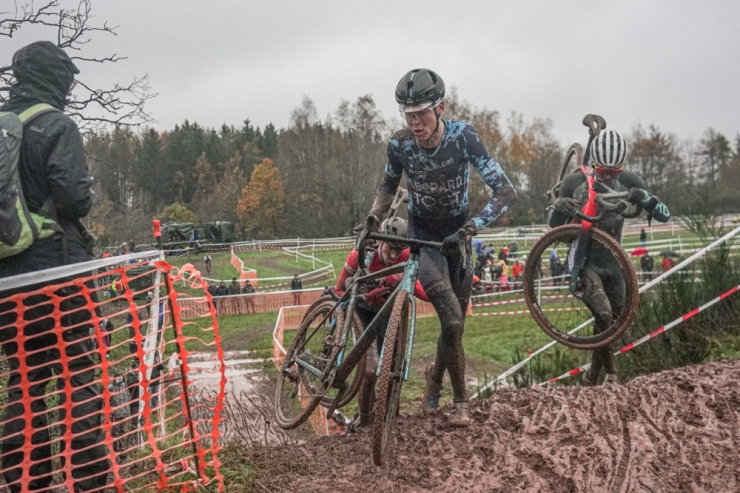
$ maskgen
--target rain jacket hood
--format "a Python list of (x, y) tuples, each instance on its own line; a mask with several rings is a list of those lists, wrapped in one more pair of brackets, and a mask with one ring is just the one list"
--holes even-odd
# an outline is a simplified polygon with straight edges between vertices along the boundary
[(16, 81), (10, 89), (9, 99), (2, 110), (19, 112), (37, 103), (47, 103), (62, 111), (67, 102), (67, 94), (74, 79), (74, 75), (80, 72), (65, 51), (48, 41), (38, 41), (23, 47), (14, 54), (12, 64), (13, 71)]

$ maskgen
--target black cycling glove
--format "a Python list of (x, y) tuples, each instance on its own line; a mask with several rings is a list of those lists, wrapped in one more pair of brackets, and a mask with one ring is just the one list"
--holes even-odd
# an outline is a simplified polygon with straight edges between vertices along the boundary
[(478, 228), (472, 220), (465, 223), (459, 230), (445, 238), (442, 245), (442, 253), (446, 256), (460, 255), (464, 247), (467, 240), (478, 233)]
[(556, 210), (571, 217), (575, 217), (577, 212), (581, 210), (583, 203), (573, 198), (558, 198), (553, 205)]

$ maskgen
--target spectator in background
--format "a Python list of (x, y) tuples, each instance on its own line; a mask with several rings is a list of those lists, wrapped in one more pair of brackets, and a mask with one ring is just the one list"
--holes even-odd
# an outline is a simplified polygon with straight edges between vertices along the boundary
[(543, 277), (542, 262), (542, 258), (538, 256), (535, 266), (534, 279), (539, 279)]
[(214, 281), (210, 282), (207, 289), (208, 289), (209, 294), (213, 297), (217, 296), (217, 288), (214, 282), (212, 282)]
[(221, 281), (219, 285), (216, 289), (216, 296), (220, 297), (227, 296), (229, 293), (224, 281)]
[(518, 254), (518, 245), (516, 241), (512, 241), (509, 247), (508, 257), (511, 258), (516, 259)]
[(675, 265), (673, 260), (668, 256), (665, 256), (662, 261), (661, 264), (662, 271), (665, 272), (669, 270)]
[(204, 257), (204, 261), (206, 269), (208, 275), (210, 275), (211, 271), (212, 263), (212, 259), (210, 255), (206, 254)]
[(654, 262), (653, 258), (648, 254), (650, 253), (645, 253), (641, 259), (640, 263), (644, 281), (651, 281), (653, 278), (653, 274), (652, 274), (654, 266)]
[(556, 256), (554, 260), (551, 264), (551, 275), (553, 278), (553, 285), (560, 286), (563, 282), (562, 276), (564, 272), (564, 267), (560, 259)]
[(240, 288), (236, 277), (233, 277), (232, 280), (231, 284), (228, 286), (227, 291), (228, 295), (236, 295), (240, 294)]
[(640, 237), (639, 235), (640, 242), (644, 248), (646, 246), (647, 236), (646, 232), (644, 228), (641, 228)]
[[(256, 313), (255, 309), (254, 300), (254, 296), (247, 296), (245, 297), (247, 313), (249, 313), (251, 308), (251, 313)], [(241, 291), (243, 293), (241, 294), (252, 295), (255, 293), (255, 289), (253, 285), (251, 285), (250, 281), (246, 280), (244, 285)]]
[(497, 270), (499, 271), (499, 287), (498, 291), (502, 292), (507, 291), (510, 289), (508, 282), (509, 269), (505, 259), (499, 259), (497, 262), (498, 266)]
[(507, 256), (508, 248), (504, 246), (501, 250), (498, 255), (498, 260), (502, 260), (505, 261), (507, 260)]
[[(241, 290), (236, 277), (233, 277), (231, 282), (227, 289), (227, 293), (230, 297), (233, 296), (239, 295)], [(234, 311), (235, 309), (235, 313), (238, 313), (237, 308), (238, 310), (238, 299), (233, 297), (228, 300), (229, 304)]]
[[(17, 314), (9, 297), (21, 291), (37, 290), (45, 285), (36, 284), (14, 291), (0, 293), (5, 306), (0, 317), (0, 342), (9, 365), (6, 375), (0, 466), (9, 492), (21, 492), (22, 464), (28, 467), (29, 490), (47, 490), (52, 484), (52, 447), (65, 449), (70, 455), (67, 464), (75, 491), (100, 490), (106, 483), (110, 463), (105, 457), (101, 387), (93, 381), (98, 361), (90, 336), (92, 314), (80, 286), (67, 286), (54, 291), (62, 300), (55, 307), (47, 294), (34, 295), (23, 313), (24, 324), (15, 325)], [(34, 114), (32, 125), (27, 126), (21, 141), (18, 168), (20, 183), (29, 212), (40, 215), (44, 211), (54, 210), (54, 221), (63, 233), (39, 238), (23, 251), (0, 260), (0, 279), (91, 260), (94, 239), (81, 223), (92, 207), (92, 183), (82, 138), (75, 122), (62, 112), (74, 85), (74, 77), (79, 71), (65, 51), (48, 41), (39, 41), (19, 49), (12, 58), (13, 83), (1, 111), (19, 114), (43, 102), (55, 108)], [(49, 426), (47, 384), (55, 378), (57, 391), (66, 387), (72, 402), (66, 402), (66, 392), (57, 393), (55, 425)], [(26, 338), (22, 349), (27, 355), (22, 362), (19, 357), (20, 330)], [(60, 364), (61, 350), (68, 363), (66, 369)], [(61, 432), (61, 436), (51, 437), (51, 427)], [(64, 439), (66, 433), (74, 435), (68, 444)], [(67, 342), (66, 348), (60, 344), (61, 337)], [(30, 422), (25, 416), (34, 413)], [(11, 219), (3, 215), (3, 222)]]
[(483, 280), (485, 287), (487, 293), (491, 293), (493, 288), (493, 269), (490, 261), (487, 261), (485, 266), (483, 270)]
[(300, 279), (298, 274), (295, 274), (291, 282), (291, 290), (295, 291), (294, 296), (294, 302), (296, 306), (301, 305), (301, 297), (300, 292), (303, 288), (301, 279)]
[(512, 266), (512, 278), (514, 286), (513, 285), (514, 289), (518, 289), (519, 283), (521, 282), (521, 278), (523, 271), (523, 266), (517, 258)]

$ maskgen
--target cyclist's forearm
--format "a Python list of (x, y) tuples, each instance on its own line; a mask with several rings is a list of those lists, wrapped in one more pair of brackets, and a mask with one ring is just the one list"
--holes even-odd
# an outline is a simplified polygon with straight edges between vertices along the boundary
[(491, 200), (481, 212), (473, 218), (473, 222), (479, 231), (498, 219), (502, 215), (515, 203), (517, 195), (516, 191), (508, 178), (502, 170), (498, 167), (499, 173), (492, 173), (487, 176), (483, 173), (483, 178), (493, 190)]
[(370, 211), (370, 214), (375, 215), (379, 220), (388, 211), (391, 205), (400, 181), (400, 177), (396, 178), (386, 174), (383, 180), (378, 188), (374, 202)]

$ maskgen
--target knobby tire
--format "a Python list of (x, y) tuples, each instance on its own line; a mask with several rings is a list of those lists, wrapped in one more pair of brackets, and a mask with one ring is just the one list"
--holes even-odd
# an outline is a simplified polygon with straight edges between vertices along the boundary
[(372, 453), (374, 465), (383, 466), (390, 446), (390, 437), (399, 407), (403, 378), (409, 311), (408, 293), (402, 290), (396, 298), (388, 324), (385, 339), (385, 350), (376, 388), (375, 415), (373, 431), (373, 448)]
[(525, 300), (533, 318), (543, 331), (556, 341), (566, 346), (576, 349), (591, 350), (607, 346), (616, 341), (628, 328), (634, 320), (639, 302), (639, 287), (636, 273), (629, 258), (618, 242), (602, 230), (592, 227), (588, 234), (595, 241), (608, 250), (618, 263), (625, 280), (625, 305), (619, 317), (608, 330), (592, 336), (569, 335), (564, 331), (554, 325), (542, 311), (537, 298), (535, 273), (538, 258), (555, 243), (573, 241), (580, 235), (580, 224), (568, 224), (553, 229), (544, 234), (535, 244), (530, 251), (524, 271), (523, 287)]
[[(275, 414), (277, 423), (282, 429), (289, 430), (294, 429), (303, 424), (320, 403), (324, 395), (318, 393), (308, 398), (304, 408), (294, 416), (290, 416), (287, 408), (283, 409), (284, 405), (282, 391), (287, 378), (284, 371), (293, 357), (297, 348), (301, 345), (306, 334), (314, 329), (310, 327), (312, 321), (319, 317), (324, 317), (321, 313), (330, 310), (335, 302), (329, 298), (320, 298), (309, 307), (304, 316), (301, 324), (290, 346), (286, 351), (285, 360), (279, 372), (276, 384), (275, 403)], [(330, 360), (327, 364), (333, 365), (339, 352), (338, 350), (333, 350)], [(288, 405), (294, 408), (295, 398), (287, 401)], [(306, 387), (304, 379), (301, 375), (300, 379)], [(314, 337), (319, 336), (318, 332)]]

